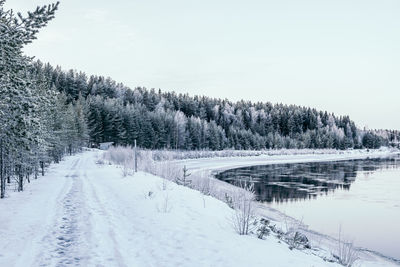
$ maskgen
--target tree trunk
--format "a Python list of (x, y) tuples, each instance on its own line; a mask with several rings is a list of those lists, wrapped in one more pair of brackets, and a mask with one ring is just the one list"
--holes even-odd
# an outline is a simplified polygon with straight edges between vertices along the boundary
[(18, 192), (23, 191), (23, 179), (22, 166), (20, 165), (18, 165), (16, 166), (18, 178)]
[(45, 172), (44, 171), (44, 162), (42, 161), (40, 161), (40, 164), (42, 176), (44, 176)]
[(0, 144), (0, 198), (4, 198), (5, 196), (5, 178), (3, 168), (4, 163), (3, 158), (3, 142), (1, 139)]
[(36, 156), (34, 164), (34, 178), (37, 179), (38, 177), (38, 158), (37, 153), (35, 154)]

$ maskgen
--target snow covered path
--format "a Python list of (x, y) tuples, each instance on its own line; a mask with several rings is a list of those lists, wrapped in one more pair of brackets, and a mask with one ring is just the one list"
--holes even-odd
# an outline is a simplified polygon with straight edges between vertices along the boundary
[(22, 193), (12, 193), (10, 197), (0, 202), (1, 213), (0, 218), (1, 225), (0, 232), (0, 266), (111, 266), (105, 261), (110, 261), (112, 266), (125, 266), (117, 250), (113, 251), (108, 248), (117, 247), (113, 230), (113, 224), (109, 221), (110, 217), (106, 216), (103, 206), (99, 201), (94, 190), (91, 179), (88, 179), (87, 171), (96, 166), (94, 162), (92, 151), (68, 158), (58, 165), (53, 165), (48, 174), (28, 186), (26, 191)]
[(93, 182), (88, 175), (88, 171), (95, 167), (93, 158), (87, 153), (75, 160), (69, 172), (65, 177), (69, 180), (68, 186), (63, 188), (59, 197), (55, 219), (51, 227), (52, 230), (42, 239), (43, 244), (41, 252), (35, 260), (34, 265), (43, 266), (63, 266), (67, 265), (78, 266), (107, 266), (106, 262), (112, 265), (119, 266), (125, 266), (120, 255), (118, 250), (114, 250), (109, 248), (118, 248), (115, 238), (114, 225), (109, 214), (105, 210), (97, 195), (92, 183)]
[(266, 240), (260, 240), (252, 236), (240, 236), (235, 233), (230, 222), (232, 211), (226, 204), (211, 197), (201, 195), (199, 192), (165, 181), (158, 177), (143, 173), (138, 173), (133, 176), (122, 178), (122, 170), (114, 166), (95, 164), (99, 151), (89, 151), (69, 158), (57, 165), (53, 165), (46, 176), (30, 184), (25, 192), (10, 194), (9, 198), (0, 201), (0, 266), (152, 266), (337, 266), (326, 262), (319, 258), (296, 250), (289, 250), (288, 246), (271, 237)]

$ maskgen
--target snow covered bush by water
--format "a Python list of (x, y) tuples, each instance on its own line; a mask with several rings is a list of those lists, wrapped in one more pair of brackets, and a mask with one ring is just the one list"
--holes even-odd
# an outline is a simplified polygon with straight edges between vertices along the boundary
[(343, 239), (342, 234), (341, 228), (340, 227), (339, 234), (339, 235), (337, 247), (337, 254), (336, 256), (340, 264), (344, 265), (342, 266), (350, 267), (354, 265), (358, 258), (358, 253), (357, 249), (354, 245), (353, 242), (345, 239)]
[(245, 235), (249, 234), (252, 222), (254, 222), (255, 214), (254, 199), (255, 201), (254, 189), (254, 185), (245, 183), (241, 185), (236, 189), (232, 190), (231, 194), (233, 207), (235, 211), (232, 217), (232, 224), (236, 232), (240, 235)]

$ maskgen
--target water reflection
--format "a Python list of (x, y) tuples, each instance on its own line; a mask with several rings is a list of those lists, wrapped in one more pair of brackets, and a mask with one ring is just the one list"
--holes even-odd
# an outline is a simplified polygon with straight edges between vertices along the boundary
[(216, 175), (218, 179), (223, 180), (232, 184), (236, 184), (244, 181), (253, 183), (257, 199), (260, 201), (275, 202), (292, 201), (316, 198), (318, 195), (327, 194), (337, 189), (350, 190), (351, 183), (355, 181), (358, 173), (370, 174), (378, 170), (396, 168), (400, 166), (400, 156), (394, 156), (389, 158), (340, 161), (328, 162), (318, 162), (287, 164), (279, 164), (256, 166), (234, 169), (222, 172)]

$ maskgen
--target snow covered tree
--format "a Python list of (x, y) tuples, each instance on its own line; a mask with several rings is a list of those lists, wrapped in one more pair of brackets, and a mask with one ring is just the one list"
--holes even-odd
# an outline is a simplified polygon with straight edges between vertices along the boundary
[(179, 111), (178, 110), (175, 114), (174, 118), (175, 128), (175, 148), (178, 149), (183, 149), (186, 141), (186, 133), (187, 135), (186, 129), (187, 119), (183, 112)]
[(54, 16), (59, 3), (40, 7), (24, 16), (19, 13), (15, 14), (12, 10), (5, 10), (4, 7), (5, 0), (0, 0), (0, 119), (1, 161), (0, 159), (1, 185), (1, 192), (0, 196), (4, 198), (4, 176), (10, 176), (13, 170), (18, 179), (18, 190), (23, 191), (24, 176), (32, 174), (37, 156), (44, 149), (46, 128), (42, 125), (41, 121), (43, 114), (43, 108), (46, 104), (42, 84), (36, 82), (35, 77), (31, 75), (30, 65), (31, 59), (23, 55), (22, 49), (27, 44), (34, 40), (40, 28), (44, 27)]

